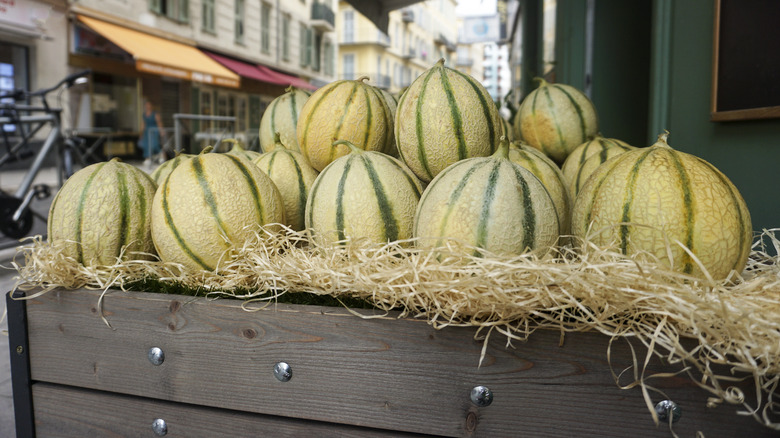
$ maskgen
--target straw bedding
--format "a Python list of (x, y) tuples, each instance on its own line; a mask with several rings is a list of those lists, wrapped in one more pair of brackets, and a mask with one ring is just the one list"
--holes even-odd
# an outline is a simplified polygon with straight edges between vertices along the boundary
[[(251, 240), (231, 250), (218, 272), (189, 272), (179, 265), (154, 261), (130, 261), (110, 266), (86, 268), (63, 256), (57, 247), (35, 237), (29, 246), (21, 247), (13, 266), (19, 271), (18, 288), (43, 293), (56, 287), (105, 289), (122, 288), (146, 278), (199, 291), (206, 296), (244, 298), (246, 310), (253, 310), (298, 291), (344, 299), (362, 298), (380, 310), (399, 310), (404, 317), (424, 318), (435, 327), (477, 326), (477, 337), (503, 335), (509, 344), (527, 339), (538, 328), (555, 328), (563, 333), (575, 331), (597, 331), (616, 339), (636, 339), (647, 347), (650, 353), (676, 365), (702, 388), (711, 393), (709, 404), (729, 403), (743, 405), (740, 414), (750, 415), (769, 428), (780, 430), (777, 387), (780, 380), (780, 256), (780, 229), (767, 230), (757, 237), (745, 271), (723, 281), (693, 277), (670, 270), (647, 255), (629, 258), (611, 250), (600, 249), (584, 241), (576, 252), (568, 246), (543, 253), (507, 257), (483, 252), (478, 256), (467, 256), (457, 241), (435, 250), (414, 248), (413, 242), (394, 242), (383, 246), (353, 241), (327, 248), (309, 245), (307, 235), (284, 228), (280, 233), (260, 229)], [(654, 390), (643, 369), (651, 357), (639, 357), (630, 373), (613, 372), (620, 387), (641, 387), (653, 419), (658, 421), (648, 393)], [(748, 398), (731, 384), (739, 375), (755, 384), (757, 396)], [(694, 342), (680, 342), (681, 338), (692, 338)]]

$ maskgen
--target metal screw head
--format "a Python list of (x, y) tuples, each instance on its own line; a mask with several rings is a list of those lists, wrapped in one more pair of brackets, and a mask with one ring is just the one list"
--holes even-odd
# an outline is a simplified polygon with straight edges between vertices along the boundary
[(275, 364), (273, 371), (274, 375), (278, 380), (282, 382), (286, 382), (290, 380), (292, 376), (292, 370), (290, 366), (285, 362), (279, 362)]
[(24, 347), (21, 345), (20, 345), (16, 347), (16, 353), (20, 355), (23, 354), (24, 350)]
[(672, 422), (677, 422), (680, 418), (682, 414), (682, 409), (674, 402), (670, 400), (663, 400), (656, 404), (655, 409), (657, 415), (660, 421), (668, 422), (669, 418), (670, 411), (672, 415)]
[(492, 391), (488, 388), (480, 385), (481, 386), (476, 386), (471, 390), (470, 397), (472, 403), (479, 407), (487, 407), (492, 403), (493, 399), (493, 395)]
[(163, 436), (167, 434), (168, 430), (166, 421), (160, 418), (154, 420), (152, 424), (152, 428), (154, 432), (157, 436)]
[(152, 347), (148, 352), (148, 359), (153, 365), (158, 366), (163, 363), (165, 359), (165, 355), (162, 349), (158, 347)]

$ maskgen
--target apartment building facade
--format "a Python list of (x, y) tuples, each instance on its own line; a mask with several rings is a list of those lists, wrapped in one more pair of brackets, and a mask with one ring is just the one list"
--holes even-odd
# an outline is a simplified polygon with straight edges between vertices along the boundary
[[(65, 122), (78, 130), (81, 136), (96, 139), (110, 132), (111, 154), (125, 155), (134, 153), (140, 127), (143, 102), (149, 100), (162, 116), (166, 131), (173, 133), (173, 114), (185, 114), (235, 117), (235, 123), (210, 120), (191, 120), (183, 129), (185, 136), (200, 136), (199, 147), (209, 142), (211, 133), (229, 131), (249, 143), (255, 141), (262, 113), (267, 105), (290, 85), (313, 89), (336, 79), (335, 0), (83, 0), (67, 3), (62, 0), (0, 0), (0, 43), (0, 60), (2, 85), (31, 89), (52, 85), (70, 72), (82, 69), (92, 70), (89, 85), (71, 89), (67, 101), (70, 117)], [(22, 12), (4, 14), (7, 5), (21, 6)], [(20, 15), (24, 16), (24, 26), (14, 25)]]
[(369, 78), (369, 83), (394, 93), (410, 85), (412, 81), (442, 58), (448, 66), (455, 67), (457, 32), (457, 22), (455, 14), (456, 0), (427, 0), (389, 13), (388, 33), (382, 31), (345, 1), (340, 1), (336, 22), (339, 43), (338, 66), (339, 79), (355, 79), (365, 76)]

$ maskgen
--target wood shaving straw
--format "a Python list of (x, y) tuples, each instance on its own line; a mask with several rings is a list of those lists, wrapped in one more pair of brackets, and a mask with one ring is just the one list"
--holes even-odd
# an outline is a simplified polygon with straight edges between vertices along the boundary
[[(456, 241), (437, 249), (418, 249), (409, 241), (378, 245), (356, 240), (329, 247), (310, 245), (308, 235), (277, 226), (258, 230), (250, 241), (232, 249), (217, 272), (191, 272), (180, 265), (155, 261), (128, 261), (109, 266), (85, 267), (62, 255), (61, 247), (38, 238), (18, 250), (25, 263), (13, 265), (19, 272), (17, 288), (44, 293), (54, 288), (124, 289), (129, 282), (153, 278), (207, 291), (210, 296), (246, 299), (245, 309), (253, 310), (286, 293), (299, 292), (366, 299), (381, 310), (400, 310), (402, 317), (425, 318), (433, 327), (470, 326), (478, 328), (477, 335), (486, 337), (495, 330), (511, 341), (524, 341), (538, 328), (555, 328), (563, 332), (597, 331), (616, 339), (636, 339), (650, 350), (646, 358), (635, 361), (632, 383), (620, 383), (627, 373), (613, 373), (620, 387), (640, 386), (654, 420), (658, 420), (647, 393), (654, 390), (647, 382), (651, 379), (643, 373), (652, 354), (680, 367), (698, 386), (711, 393), (710, 407), (725, 402), (742, 406), (741, 415), (750, 415), (766, 426), (779, 431), (777, 386), (780, 381), (780, 257), (769, 255), (780, 253), (779, 229), (766, 230), (757, 238), (745, 271), (718, 282), (705, 275), (703, 279), (673, 271), (646, 254), (631, 258), (584, 242), (577, 252), (566, 246), (544, 253), (505, 256), (483, 252), (473, 257)], [(732, 373), (741, 373), (754, 381), (757, 394), (753, 400), (731, 385), (738, 378)], [(680, 342), (687, 337), (695, 342)]]

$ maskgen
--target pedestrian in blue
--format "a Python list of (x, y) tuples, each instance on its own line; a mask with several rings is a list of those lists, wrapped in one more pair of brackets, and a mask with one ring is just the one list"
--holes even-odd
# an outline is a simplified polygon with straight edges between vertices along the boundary
[(165, 160), (164, 154), (161, 148), (161, 143), (165, 136), (165, 131), (164, 131), (160, 115), (154, 109), (150, 101), (146, 100), (144, 104), (144, 109), (141, 126), (141, 136), (139, 140), (139, 146), (142, 151), (144, 159), (144, 165), (150, 167), (153, 159), (159, 164)]

